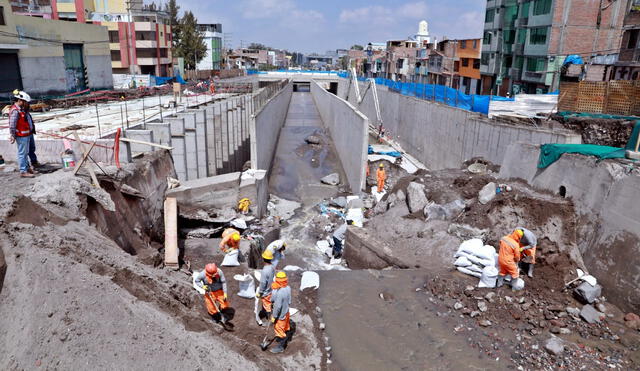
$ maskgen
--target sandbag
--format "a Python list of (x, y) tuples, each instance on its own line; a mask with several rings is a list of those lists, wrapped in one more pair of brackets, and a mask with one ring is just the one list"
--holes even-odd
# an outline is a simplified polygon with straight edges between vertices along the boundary
[(480, 278), (481, 277), (481, 273), (475, 272), (468, 269), (464, 267), (457, 267), (457, 270), (463, 273), (476, 277)]
[(511, 284), (511, 286), (514, 291), (518, 291), (523, 289), (525, 285), (525, 281), (520, 278), (516, 278), (518, 279), (513, 280)]
[(196, 283), (196, 279), (197, 277), (200, 273), (200, 271), (194, 271), (192, 275), (192, 283), (195, 290), (202, 295), (206, 294), (205, 293), (205, 290)]
[(221, 266), (228, 267), (239, 266), (240, 264), (238, 260), (239, 252), (238, 250), (234, 250), (226, 254), (221, 265)]
[(466, 256), (460, 256), (454, 263), (455, 267), (456, 266), (466, 267), (472, 264)]
[(473, 264), (479, 265), (483, 267), (490, 266), (494, 266), (494, 259), (482, 259), (476, 256), (472, 255), (463, 255)]
[(471, 271), (476, 272), (481, 274), (483, 270), (483, 267), (474, 264), (464, 267), (465, 268)]
[(463, 242), (460, 246), (457, 251), (457, 255), (462, 252), (475, 256), (481, 259), (485, 260), (494, 261), (496, 252), (492, 246), (483, 244), (482, 240), (478, 239), (472, 239)]
[(311, 271), (306, 271), (302, 275), (300, 287), (300, 291), (302, 291), (306, 288), (315, 288), (315, 289), (319, 288), (320, 283), (320, 279), (318, 273)]
[(248, 274), (240, 275), (238, 274), (233, 276), (235, 280), (239, 281), (239, 289), (238, 296), (245, 298), (250, 299), (254, 298), (256, 293), (255, 288), (255, 283), (252, 277)]
[(483, 288), (495, 288), (496, 284), (497, 277), (499, 273), (497, 268), (494, 266), (488, 266), (483, 269), (482, 274), (480, 278), (480, 282), (478, 283), (478, 287)]

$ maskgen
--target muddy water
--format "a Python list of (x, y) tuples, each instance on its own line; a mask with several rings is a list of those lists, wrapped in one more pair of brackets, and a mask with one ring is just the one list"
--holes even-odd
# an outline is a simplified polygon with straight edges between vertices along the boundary
[[(320, 179), (332, 173), (339, 173), (342, 179), (345, 178), (341, 165), (331, 143), (331, 139), (325, 130), (320, 116), (310, 93), (306, 92), (298, 92), (293, 94), (284, 126), (281, 131), (277, 149), (269, 180), (270, 192), (281, 198), (298, 201), (308, 205), (336, 194), (336, 188), (320, 184)], [(308, 145), (304, 139), (313, 134), (318, 135), (324, 142), (320, 145)]]
[(336, 369), (355, 370), (485, 370), (508, 369), (504, 359), (497, 361), (467, 344), (466, 336), (453, 330), (463, 321), (454, 315), (449, 315), (441, 305), (432, 303), (430, 294), (423, 290), (417, 291), (427, 279), (425, 271), (365, 271), (321, 272), (321, 285), (318, 299), (323, 315)]

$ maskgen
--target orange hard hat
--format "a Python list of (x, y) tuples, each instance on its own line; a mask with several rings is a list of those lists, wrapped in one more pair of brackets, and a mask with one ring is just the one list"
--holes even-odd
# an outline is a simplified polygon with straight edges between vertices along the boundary
[(205, 266), (205, 271), (207, 275), (212, 276), (218, 273), (218, 269), (215, 263), (210, 263)]
[(232, 240), (235, 242), (237, 242), (241, 240), (241, 237), (239, 233), (234, 233), (232, 236)]

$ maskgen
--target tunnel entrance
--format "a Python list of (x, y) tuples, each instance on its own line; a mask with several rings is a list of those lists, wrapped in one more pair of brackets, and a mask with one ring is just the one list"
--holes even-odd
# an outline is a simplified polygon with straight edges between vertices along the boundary
[(293, 84), (293, 92), (310, 92), (310, 83), (308, 82), (299, 82)]

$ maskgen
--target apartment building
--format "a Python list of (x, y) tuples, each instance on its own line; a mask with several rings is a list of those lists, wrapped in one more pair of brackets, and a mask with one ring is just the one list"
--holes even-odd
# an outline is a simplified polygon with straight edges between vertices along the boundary
[(0, 97), (9, 98), (13, 89), (22, 89), (35, 96), (57, 96), (88, 89), (109, 89), (113, 87), (107, 29), (101, 26), (62, 21), (40, 17), (19, 15), (12, 12), (12, 7), (8, 0), (0, 0), (0, 85)]
[(207, 51), (205, 57), (198, 63), (197, 68), (200, 70), (220, 70), (222, 62), (223, 41), (222, 24), (199, 24), (198, 29), (203, 35), (204, 41), (207, 47)]
[(150, 10), (143, 4), (142, 0), (12, 0), (12, 6), (16, 9), (16, 14), (81, 23), (90, 23), (107, 26), (112, 68), (113, 73), (120, 74), (134, 73), (139, 74), (150, 74), (158, 76), (169, 76), (172, 72), (172, 59), (171, 50), (172, 34), (168, 14), (163, 12)]
[(386, 52), (385, 65), (383, 68), (387, 79), (406, 82), (410, 81), (414, 71), (416, 60), (416, 52), (418, 49), (418, 42), (414, 40), (392, 40), (387, 41)]
[(640, 0), (630, 0), (628, 6), (623, 25), (623, 33), (619, 57), (609, 78), (612, 80), (640, 80)]
[(579, 1), (567, 0), (487, 0), (481, 61), (482, 93), (505, 95), (509, 92), (516, 94), (520, 92), (533, 93), (544, 93), (557, 90), (564, 59), (569, 55), (580, 55), (587, 61), (617, 54), (620, 46), (623, 22), (627, 1), (591, 0)]

